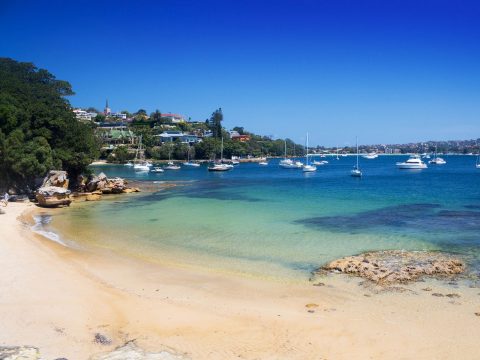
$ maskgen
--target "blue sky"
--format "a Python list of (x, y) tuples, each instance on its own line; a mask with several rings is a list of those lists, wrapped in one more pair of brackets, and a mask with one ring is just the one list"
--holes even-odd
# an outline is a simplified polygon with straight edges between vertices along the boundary
[(480, 138), (480, 1), (359, 1), (328, 0), (256, 1), (24, 1), (0, 0), (0, 55), (31, 62), (70, 82), (77, 94), (69, 99), (74, 106), (103, 108), (107, 96), (114, 111), (146, 109), (180, 113), (195, 120), (205, 120), (218, 106), (223, 108), (226, 127), (241, 126), (256, 133), (290, 138), (302, 142), (308, 130), (311, 143), (331, 146), (353, 144), (357, 134), (361, 143), (398, 143), (428, 140)]

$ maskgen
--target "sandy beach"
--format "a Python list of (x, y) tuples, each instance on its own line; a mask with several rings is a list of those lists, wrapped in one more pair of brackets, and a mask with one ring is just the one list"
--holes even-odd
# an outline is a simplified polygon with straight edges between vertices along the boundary
[[(31, 345), (39, 348), (43, 359), (86, 359), (107, 352), (133, 339), (144, 350), (154, 352), (164, 351), (189, 359), (436, 359), (477, 359), (479, 352), (480, 315), (480, 289), (476, 287), (454, 286), (435, 280), (402, 286), (396, 291), (376, 293), (360, 285), (357, 280), (343, 276), (327, 276), (318, 287), (309, 282), (294, 284), (188, 269), (182, 267), (143, 263), (126, 258), (66, 247), (33, 233), (27, 222), (35, 208), (33, 204), (11, 203), (0, 217), (0, 287), (0, 346)], [(106, 345), (94, 341), (96, 333), (112, 341)]]

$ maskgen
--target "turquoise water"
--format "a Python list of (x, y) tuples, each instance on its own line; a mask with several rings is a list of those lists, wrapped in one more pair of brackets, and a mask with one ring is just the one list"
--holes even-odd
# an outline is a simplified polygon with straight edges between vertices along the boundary
[(232, 171), (223, 173), (209, 173), (204, 166), (159, 174), (135, 173), (132, 169), (121, 166), (109, 166), (93, 167), (96, 172), (103, 171), (110, 177), (117, 176), (148, 182), (176, 181), (181, 185), (163, 191), (158, 183), (159, 190), (71, 208), (56, 217), (52, 225), (61, 227), (63, 236), (77, 243), (113, 249), (135, 256), (147, 257), (160, 261), (175, 261), (182, 264), (275, 277), (308, 277), (311, 270), (332, 259), (368, 250), (395, 249), (421, 250), (426, 249), (443, 250), (467, 255), (475, 267), (480, 256), (480, 170), (475, 169), (475, 158), (470, 156), (446, 156), (447, 164), (420, 171), (397, 170), (394, 163), (406, 157), (384, 156), (373, 160), (360, 160), (364, 175), (362, 179), (349, 177), (349, 172), (354, 162), (354, 157), (329, 158), (330, 164), (318, 168), (318, 172), (305, 174), (297, 170), (279, 169), (277, 160), (271, 160), (269, 166), (263, 167), (256, 164), (241, 164)]

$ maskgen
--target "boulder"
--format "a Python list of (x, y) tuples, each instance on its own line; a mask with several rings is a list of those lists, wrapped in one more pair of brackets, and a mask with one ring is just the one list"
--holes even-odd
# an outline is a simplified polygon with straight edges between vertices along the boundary
[(48, 207), (69, 206), (72, 200), (70, 198), (70, 190), (62, 187), (46, 186), (47, 187), (42, 187), (37, 190), (35, 195), (39, 205), (43, 207)]
[(66, 171), (56, 170), (51, 170), (44, 179), (42, 184), (41, 187), (60, 187), (66, 189), (68, 189), (69, 181)]

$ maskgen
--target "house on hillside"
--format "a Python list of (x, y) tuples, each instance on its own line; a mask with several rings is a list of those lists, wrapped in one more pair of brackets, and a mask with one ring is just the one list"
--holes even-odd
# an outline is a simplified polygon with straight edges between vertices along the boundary
[(161, 117), (167, 119), (173, 123), (177, 124), (180, 123), (185, 123), (186, 121), (182, 115), (170, 113), (161, 113)]
[(160, 134), (155, 136), (159, 138), (162, 143), (174, 142), (178, 140), (183, 143), (189, 144), (193, 144), (199, 142), (200, 140), (198, 136), (190, 134), (187, 134), (180, 131), (164, 131), (164, 132)]

